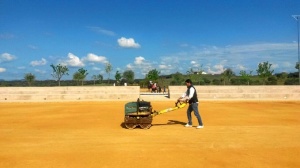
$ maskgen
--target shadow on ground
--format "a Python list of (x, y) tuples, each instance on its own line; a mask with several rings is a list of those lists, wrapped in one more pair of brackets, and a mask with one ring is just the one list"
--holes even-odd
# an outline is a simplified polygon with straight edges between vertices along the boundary
[[(179, 124), (180, 125), (184, 125), (187, 123), (175, 120), (167, 120), (169, 121), (165, 124), (152, 124), (152, 128), (154, 126), (159, 126), (174, 125)], [(125, 129), (127, 129), (124, 122), (122, 122), (120, 126)], [(140, 128), (138, 125), (137, 128)]]

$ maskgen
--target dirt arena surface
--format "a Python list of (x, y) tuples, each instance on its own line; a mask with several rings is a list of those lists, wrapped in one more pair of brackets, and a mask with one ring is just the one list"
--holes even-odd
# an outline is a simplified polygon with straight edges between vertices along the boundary
[[(300, 167), (300, 102), (277, 102), (273, 101), (263, 102), (249, 102), (201, 101), (199, 108), (204, 124), (204, 129), (196, 129), (196, 120), (193, 115), (194, 127), (185, 129), (186, 120), (186, 108), (154, 117), (153, 126), (147, 130), (138, 128), (130, 130), (123, 127), (125, 101), (106, 102), (70, 102), (36, 103), (0, 103), (0, 167), (12, 168), (17, 167), (39, 168), (43, 167), (63, 168), (67, 167), (74, 168), (85, 168), (89, 167), (102, 168), (173, 168), (226, 167), (248, 167), (277, 168), (289, 167), (293, 168)], [(174, 106), (174, 101), (151, 101), (154, 110), (161, 110)]]

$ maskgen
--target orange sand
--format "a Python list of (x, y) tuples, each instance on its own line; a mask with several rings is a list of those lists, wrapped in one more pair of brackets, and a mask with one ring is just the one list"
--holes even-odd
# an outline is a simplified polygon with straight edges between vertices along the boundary
[[(124, 106), (126, 102), (120, 101), (113, 102), (75, 102), (41, 103), (0, 103), (0, 167), (18, 167), (39, 168), (44, 167), (63, 168), (67, 167), (74, 168), (85, 168), (89, 167), (102, 168), (184, 168), (215, 167), (260, 167), (265, 168), (300, 167), (300, 102), (221, 102), (203, 101), (200, 105), (200, 112), (205, 126), (204, 129), (188, 128), (183, 127), (186, 121), (186, 108), (154, 117), (153, 126), (147, 130), (137, 128), (133, 130), (126, 129), (122, 123), (124, 119)], [(156, 111), (175, 106), (173, 101), (152, 101), (152, 106)], [(193, 115), (194, 127), (197, 121)]]

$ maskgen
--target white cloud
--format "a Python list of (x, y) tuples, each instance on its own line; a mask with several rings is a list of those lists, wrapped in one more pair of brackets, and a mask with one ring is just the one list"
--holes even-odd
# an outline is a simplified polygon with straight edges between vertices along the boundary
[(0, 58), (0, 62), (8, 62), (13, 60), (17, 58), (15, 56), (8, 53), (4, 53), (2, 54), (1, 54)]
[(275, 69), (281, 66), (278, 64), (272, 64), (271, 69)]
[(38, 48), (37, 46), (33, 45), (28, 45), (29, 48), (35, 50), (39, 49)]
[(257, 66), (259, 62), (265, 62), (267, 61), (273, 64), (272, 67), (275, 73), (284, 71), (289, 72), (295, 72), (295, 63), (297, 60), (297, 43), (253, 43), (255, 44), (237, 45), (229, 45), (224, 47), (216, 46), (211, 46), (203, 45), (196, 47), (195, 46), (191, 47), (191, 45), (185, 48), (181, 48), (181, 51), (177, 53), (172, 53), (168, 55), (161, 57), (161, 62), (171, 64), (173, 68), (171, 72), (172, 74), (179, 70), (183, 73), (190, 68), (200, 68), (203, 64), (203, 70), (209, 73), (217, 74), (223, 72), (227, 68), (231, 68), (235, 73), (239, 73), (240, 70), (248, 70), (256, 72)]
[(295, 66), (295, 62), (294, 64), (290, 62), (284, 61), (284, 63), (283, 61), (281, 65), (284, 67), (289, 68), (294, 68)]
[(235, 66), (237, 67), (236, 68), (239, 70), (247, 70), (247, 68), (243, 65), (239, 64)]
[(211, 68), (212, 67), (208, 67), (207, 73), (208, 72), (210, 74), (220, 74), (224, 72), (226, 68), (224, 68), (224, 65), (219, 64), (215, 65)]
[(101, 69), (102, 68), (95, 67), (91, 68), (96, 71), (100, 71)]
[(191, 64), (193, 68), (199, 69), (200, 68), (200, 64), (199, 63), (195, 61), (191, 61)]
[(133, 69), (135, 67), (130, 64), (127, 64), (126, 67), (128, 69)]
[(45, 70), (35, 69), (35, 72), (42, 74), (46, 74), (46, 71)]
[(223, 49), (230, 52), (231, 53), (240, 53), (255, 52), (270, 51), (287, 50), (293, 50), (298, 45), (294, 43), (255, 43), (257, 44), (239, 45), (233, 46), (229, 46)]
[(184, 44), (180, 44), (180, 47), (188, 47), (190, 46), (186, 43), (182, 43)]
[(107, 63), (108, 62), (106, 57), (102, 56), (98, 56), (92, 53), (88, 53), (90, 54), (86, 54), (88, 55), (81, 60), (92, 62), (105, 63)]
[(112, 31), (104, 29), (100, 27), (88, 27), (89, 29), (95, 32), (106, 35), (111, 36), (115, 36), (116, 34)]
[(126, 67), (128, 69), (130, 69), (136, 72), (136, 76), (138, 76), (142, 78), (143, 78), (145, 74), (147, 74), (150, 70), (154, 69), (152, 63), (149, 63), (144, 57), (140, 56), (139, 56), (134, 59), (134, 63), (132, 64), (127, 64)]
[(62, 62), (62, 64), (63, 64), (74, 67), (83, 67), (84, 65), (84, 63), (75, 55), (71, 53), (68, 53), (68, 59)]
[(133, 38), (129, 38), (127, 39), (124, 37), (120, 37), (122, 38), (118, 39), (118, 42), (119, 46), (126, 48), (140, 48), (140, 45), (138, 43), (137, 44)]
[(159, 69), (166, 70), (172, 69), (172, 66), (170, 65), (161, 64), (160, 66), (159, 64)]
[(140, 57), (136, 57), (134, 62), (136, 65), (140, 65), (144, 63), (145, 59), (144, 57), (138, 56)]
[(0, 73), (7, 71), (6, 70), (5, 68), (1, 68), (0, 66)]
[(11, 39), (15, 38), (15, 35), (14, 34), (4, 33), (5, 34), (0, 34), (0, 39)]
[(45, 65), (47, 63), (46, 59), (43, 58), (39, 61), (31, 61), (30, 64), (32, 66), (38, 66)]

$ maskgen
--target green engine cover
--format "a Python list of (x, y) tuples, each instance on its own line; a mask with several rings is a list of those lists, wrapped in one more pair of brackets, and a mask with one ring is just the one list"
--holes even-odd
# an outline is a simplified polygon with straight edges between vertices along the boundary
[(125, 104), (125, 115), (129, 115), (130, 113), (143, 112), (151, 112), (152, 106), (151, 108), (151, 103), (146, 101), (139, 101), (135, 102), (130, 102)]
[(128, 102), (130, 103), (126, 103), (125, 106), (125, 115), (129, 113), (137, 112), (138, 104), (137, 102)]

